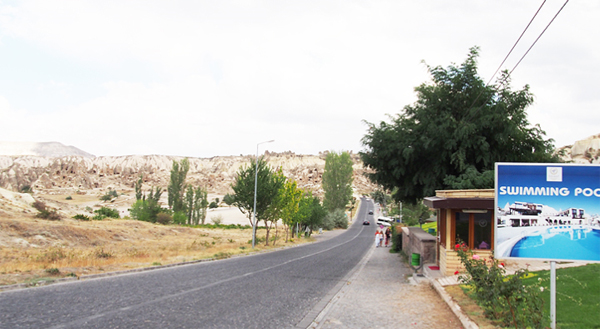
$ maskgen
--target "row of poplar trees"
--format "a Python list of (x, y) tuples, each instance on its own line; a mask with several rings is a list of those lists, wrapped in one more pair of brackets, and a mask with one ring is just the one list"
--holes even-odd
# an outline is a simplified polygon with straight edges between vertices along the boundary
[(194, 187), (190, 184), (185, 183), (189, 167), (189, 163), (188, 159), (184, 159), (179, 162), (173, 161), (172, 169), (170, 175), (170, 182), (167, 189), (168, 197), (168, 204), (169, 208), (162, 208), (159, 204), (159, 200), (163, 192), (162, 188), (154, 187), (146, 194), (142, 192), (143, 177), (140, 177), (135, 186), (136, 194), (136, 201), (130, 210), (132, 218), (149, 222), (166, 224), (170, 223), (196, 225), (205, 223), (208, 205), (207, 194), (207, 190), (202, 187)]

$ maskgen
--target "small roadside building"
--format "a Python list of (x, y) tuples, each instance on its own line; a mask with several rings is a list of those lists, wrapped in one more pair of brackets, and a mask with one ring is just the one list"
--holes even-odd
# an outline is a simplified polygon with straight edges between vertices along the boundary
[(437, 211), (437, 246), (436, 261), (443, 275), (453, 275), (455, 271), (461, 269), (462, 265), (455, 250), (455, 245), (462, 240), (469, 248), (482, 257), (489, 257), (494, 247), (494, 189), (480, 189), (478, 190), (444, 190), (436, 191), (436, 197), (428, 197), (424, 198), (424, 204)]

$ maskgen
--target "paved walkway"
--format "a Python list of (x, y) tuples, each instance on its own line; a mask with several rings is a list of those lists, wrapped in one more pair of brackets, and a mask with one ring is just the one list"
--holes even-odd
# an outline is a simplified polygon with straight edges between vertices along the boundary
[(413, 278), (411, 269), (401, 261), (399, 254), (393, 254), (389, 252), (390, 248), (373, 248), (348, 281), (333, 298), (309, 328), (462, 328), (462, 324), (435, 290), (426, 278)]
[[(440, 271), (431, 270), (428, 265), (423, 266), (425, 277), (414, 276), (412, 270), (401, 259), (399, 255), (390, 253), (388, 248), (372, 248), (355, 271), (308, 328), (337, 328), (479, 328), (464, 313), (446, 292), (444, 286), (459, 284), (457, 276), (442, 276)], [(507, 273), (512, 273), (521, 268), (527, 268), (531, 271), (550, 270), (550, 262), (530, 260), (505, 260)], [(335, 230), (313, 235), (318, 240), (330, 238), (343, 232), (345, 230)], [(586, 265), (585, 262), (557, 263), (557, 269), (561, 268)]]

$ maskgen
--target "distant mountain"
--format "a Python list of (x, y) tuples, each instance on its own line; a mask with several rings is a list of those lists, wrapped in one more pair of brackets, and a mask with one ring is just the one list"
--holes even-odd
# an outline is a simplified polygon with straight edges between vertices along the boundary
[(75, 156), (80, 156), (88, 158), (95, 157), (93, 155), (83, 151), (73, 146), (67, 146), (58, 142), (0, 142), (0, 155), (9, 156), (35, 156), (52, 157)]

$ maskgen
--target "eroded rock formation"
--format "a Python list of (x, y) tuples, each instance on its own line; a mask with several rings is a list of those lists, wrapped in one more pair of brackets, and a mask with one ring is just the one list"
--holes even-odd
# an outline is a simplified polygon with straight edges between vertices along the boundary
[(567, 162), (580, 163), (593, 163), (595, 164), (600, 163), (600, 133), (589, 137), (583, 140), (577, 141), (572, 145), (565, 146), (558, 149), (557, 151), (563, 160)]
[[(146, 156), (90, 157), (73, 156), (57, 157), (22, 156), (0, 156), (0, 187), (17, 192), (29, 185), (36, 193), (59, 194), (98, 189), (132, 190), (136, 181), (142, 176), (145, 185), (148, 189), (153, 186), (167, 188), (173, 161), (180, 161), (184, 157), (150, 155)], [(253, 156), (230, 156), (226, 157), (200, 158), (189, 158), (190, 168), (186, 182), (195, 186), (205, 186), (211, 194), (225, 194), (231, 192), (231, 186), (239, 169), (250, 164)], [(325, 163), (324, 156), (268, 153), (266, 157), (269, 164), (274, 168), (281, 168), (286, 177), (296, 180), (300, 188), (308, 190), (317, 195), (322, 195), (321, 182)], [(354, 163), (354, 187), (357, 193), (368, 193), (374, 189), (374, 185), (364, 176), (365, 170), (357, 155), (352, 155)]]

